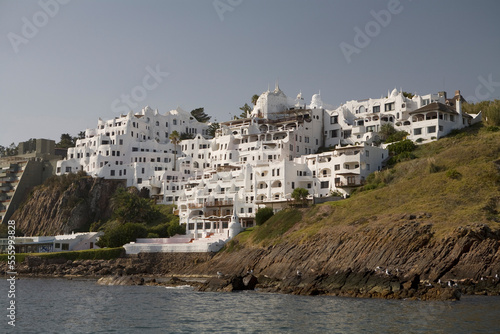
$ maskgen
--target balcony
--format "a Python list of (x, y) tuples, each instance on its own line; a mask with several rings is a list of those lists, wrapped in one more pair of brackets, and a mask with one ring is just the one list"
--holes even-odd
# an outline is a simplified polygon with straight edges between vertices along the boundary
[(233, 206), (233, 201), (231, 200), (224, 200), (226, 201), (221, 201), (207, 202), (205, 203), (205, 207), (218, 207), (229, 206)]
[(335, 187), (338, 188), (342, 188), (357, 187), (362, 186), (366, 183), (365, 182), (364, 180), (354, 180), (352, 181), (341, 181), (335, 182)]

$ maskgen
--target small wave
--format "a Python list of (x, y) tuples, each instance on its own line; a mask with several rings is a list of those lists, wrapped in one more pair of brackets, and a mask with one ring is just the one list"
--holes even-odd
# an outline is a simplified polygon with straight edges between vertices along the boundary
[(193, 287), (189, 285), (181, 285), (179, 286), (167, 286), (164, 288), (169, 289), (181, 290), (184, 289), (192, 289)]

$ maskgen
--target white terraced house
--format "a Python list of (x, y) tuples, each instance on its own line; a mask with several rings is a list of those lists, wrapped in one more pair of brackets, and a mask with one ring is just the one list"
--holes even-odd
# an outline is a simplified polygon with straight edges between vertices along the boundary
[[(58, 174), (82, 170), (95, 177), (126, 180), (128, 186), (147, 187), (160, 204), (176, 203), (181, 224), (185, 224), (187, 235), (195, 239), (216, 234), (232, 236), (239, 227), (253, 226), (256, 211), (261, 207), (267, 206), (279, 210), (289, 205), (293, 189), (300, 187), (309, 190), (309, 200), (326, 198), (334, 194), (346, 196), (355, 188), (361, 185), (370, 173), (380, 170), (388, 156), (388, 151), (381, 146), (378, 132), (383, 124), (390, 123), (397, 130), (404, 130), (409, 134), (408, 138), (418, 142), (435, 140), (455, 130), (481, 121), (481, 115), (467, 115), (460, 110), (463, 99), (458, 90), (453, 99), (447, 99), (444, 92), (421, 96), (415, 95), (410, 98), (395, 89), (383, 98), (349, 101), (335, 109), (322, 102), (320, 94), (315, 94), (308, 105), (299, 93), (296, 99), (289, 99), (276, 84), (275, 90), (262, 93), (247, 118), (231, 120), (220, 124), (214, 138), (209, 137), (207, 124), (199, 123), (188, 113), (179, 108), (163, 115), (147, 107), (137, 114), (130, 113), (108, 121), (99, 120), (97, 129), (87, 129), (85, 138), (78, 140), (75, 148), (69, 149), (67, 159), (58, 162)], [(167, 137), (174, 130), (195, 135), (194, 139), (187, 139), (174, 146)]]

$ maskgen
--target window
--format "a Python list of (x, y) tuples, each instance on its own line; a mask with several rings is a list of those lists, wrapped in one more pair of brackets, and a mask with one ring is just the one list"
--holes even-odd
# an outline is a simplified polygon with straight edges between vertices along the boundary
[(429, 126), (427, 129), (427, 133), (435, 133), (436, 131), (436, 126)]
[(421, 135), (422, 133), (422, 129), (420, 128), (415, 128), (414, 131), (414, 135)]
[(60, 249), (68, 251), (69, 249), (69, 244), (68, 243), (63, 243), (62, 246), (62, 248)]
[(294, 189), (295, 189), (295, 183), (293, 182), (291, 182), (291, 188)]
[(60, 243), (55, 243), (55, 248), (59, 249), (60, 247), (61, 249)]
[(333, 124), (338, 124), (338, 117), (336, 114), (335, 116), (331, 116), (330, 119), (330, 123)]
[(141, 184), (142, 182), (142, 178), (138, 178), (137, 181), (138, 184)]
[(385, 109), (383, 110), (387, 111), (391, 111), (394, 110), (394, 102), (390, 102), (392, 103), (386, 103), (385, 105)]
[(338, 130), (330, 130), (330, 136), (331, 138), (335, 138), (338, 137)]
[(329, 188), (329, 181), (322, 181), (320, 187), (323, 189)]
[(175, 118), (173, 121), (173, 125), (177, 125), (177, 121)]
[(340, 169), (340, 164), (336, 164), (334, 167), (335, 171), (341, 170)]
[(380, 106), (373, 106), (373, 113), (379, 113), (380, 111)]
[(110, 176), (115, 176), (115, 170), (110, 170)]

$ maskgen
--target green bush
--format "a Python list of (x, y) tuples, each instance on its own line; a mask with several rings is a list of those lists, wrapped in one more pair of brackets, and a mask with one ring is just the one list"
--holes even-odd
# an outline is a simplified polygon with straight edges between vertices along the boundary
[(500, 131), (500, 127), (496, 126), (490, 126), (486, 128), (487, 131), (492, 132), (496, 132)]
[(389, 143), (401, 141), (405, 139), (409, 134), (407, 132), (403, 131), (397, 131), (396, 133), (389, 135), (385, 141), (387, 143)]
[(148, 238), (150, 237), (149, 235), (156, 235), (155, 239), (156, 238), (164, 238), (169, 237), (168, 229), (169, 225), (170, 224), (161, 224), (148, 228), (148, 230), (149, 234), (148, 233)]
[(411, 152), (415, 150), (417, 146), (416, 145), (412, 140), (406, 139), (407, 140), (400, 141), (392, 144), (387, 147), (391, 154), (397, 155), (402, 153), (405, 152)]
[(122, 222), (127, 222), (144, 223), (156, 219), (160, 214), (153, 200), (141, 197), (138, 192), (134, 192), (130, 190), (119, 188), (112, 197), (111, 202), (114, 218)]
[(446, 176), (452, 179), (460, 179), (462, 175), (461, 174), (461, 173), (454, 169), (451, 169), (446, 172)]
[(169, 236), (173, 236), (177, 234), (181, 235), (185, 235), (186, 233), (186, 227), (182, 225), (179, 224), (179, 222), (171, 222), (168, 228), (168, 234)]
[(146, 228), (143, 224), (137, 223), (127, 223), (119, 226), (106, 229), (104, 235), (100, 237), (99, 241), (96, 243), (100, 247), (120, 247), (127, 243), (134, 241), (138, 238), (143, 238), (147, 237), (148, 233)]
[(257, 225), (261, 225), (274, 215), (273, 209), (268, 207), (263, 207), (265, 208), (259, 208), (255, 216), (256, 223)]

